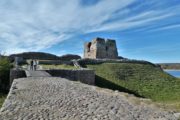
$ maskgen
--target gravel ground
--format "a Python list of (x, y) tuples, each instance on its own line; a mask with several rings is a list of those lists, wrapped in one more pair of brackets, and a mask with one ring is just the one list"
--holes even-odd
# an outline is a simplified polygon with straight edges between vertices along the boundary
[(136, 104), (127, 98), (123, 93), (111, 91), (112, 90), (103, 89), (93, 86), (83, 84), (79, 82), (70, 81), (66, 79), (53, 77), (33, 77), (31, 78), (23, 78), (14, 80), (14, 81), (8, 96), (1, 110), (0, 115), (0, 120), (155, 120), (177, 120), (177, 119), (172, 112), (166, 112), (152, 106), (144, 104)]

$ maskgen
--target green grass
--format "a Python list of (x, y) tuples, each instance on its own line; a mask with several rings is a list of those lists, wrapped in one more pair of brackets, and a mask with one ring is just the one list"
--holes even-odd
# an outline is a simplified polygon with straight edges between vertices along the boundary
[(1, 108), (3, 103), (6, 98), (7, 94), (1, 93), (0, 94), (0, 108)]
[(103, 64), (87, 65), (86, 64), (87, 67), (95, 70), (96, 74), (96, 85), (102, 87), (113, 89), (117, 89), (117, 90), (135, 94), (135, 95), (143, 97), (152, 99), (154, 101), (162, 103), (170, 103), (168, 104), (177, 103), (173, 105), (175, 105), (180, 111), (180, 79), (177, 79), (164, 72), (159, 68), (149, 64), (128, 63), (101, 63)]
[(75, 66), (63, 64), (61, 65), (40, 65), (44, 68), (42, 69), (79, 69), (75, 67)]

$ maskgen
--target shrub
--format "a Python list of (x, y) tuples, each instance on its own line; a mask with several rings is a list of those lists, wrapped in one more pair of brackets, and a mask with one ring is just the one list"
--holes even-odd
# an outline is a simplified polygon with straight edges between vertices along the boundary
[(9, 75), (10, 69), (12, 66), (9, 60), (7, 60), (9, 59), (5, 57), (1, 57), (0, 60), (0, 89), (3, 90), (1, 89), (6, 89), (9, 84)]

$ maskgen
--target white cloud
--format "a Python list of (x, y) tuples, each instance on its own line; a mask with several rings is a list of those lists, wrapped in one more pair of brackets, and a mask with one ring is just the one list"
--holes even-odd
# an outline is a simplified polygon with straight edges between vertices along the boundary
[[(159, 11), (148, 10), (138, 14), (134, 13), (132, 16), (128, 17), (128, 14), (132, 13), (133, 11), (126, 7), (136, 1), (134, 0), (103, 0), (94, 5), (88, 6), (84, 6), (79, 3), (79, 0), (25, 0), (1, 0), (0, 3), (0, 50), (10, 54), (10, 53), (26, 51), (37, 51), (48, 48), (65, 40), (75, 37), (80, 34), (94, 32), (108, 31), (123, 30), (135, 27), (144, 26), (153, 22), (170, 17), (174, 15), (173, 13), (164, 14), (168, 11), (165, 10)], [(117, 19), (109, 23), (105, 21), (107, 21), (113, 18)], [(122, 19), (123, 16), (127, 16), (126, 17)]]
[(0, 16), (1, 14), (0, 23), (0, 28), (1, 26), (0, 32), (1, 36), (0, 37), (0, 46), (4, 46), (0, 48), (0, 49), (4, 51), (9, 54), (10, 53), (26, 51), (36, 51), (50, 47), (55, 44), (59, 43), (73, 36), (76, 36), (76, 33), (82, 33), (91, 28), (100, 24), (105, 20), (107, 20), (111, 13), (119, 9), (124, 7), (134, 1), (132, 0), (112, 0), (114, 1), (105, 0), (93, 6), (87, 7), (81, 6), (78, 0), (71, 0), (67, 1), (61, 0), (26, 0), (28, 1), (20, 0), (0, 0)]
[(149, 30), (149, 32), (153, 32), (158, 31), (171, 29), (178, 28), (180, 28), (180, 24), (176, 24), (172, 25), (169, 25), (157, 28), (158, 29)]

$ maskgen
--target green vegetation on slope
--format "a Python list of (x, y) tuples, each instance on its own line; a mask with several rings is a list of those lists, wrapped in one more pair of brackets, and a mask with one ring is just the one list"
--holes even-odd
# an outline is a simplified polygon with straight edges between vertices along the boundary
[(5, 100), (7, 95), (2, 93), (0, 93), (0, 108), (1, 108), (4, 101)]
[(103, 64), (87, 65), (88, 68), (93, 68), (96, 72), (96, 85), (102, 87), (113, 89), (117, 89), (118, 90), (127, 92), (132, 93), (136, 95), (142, 96), (146, 98), (149, 98), (155, 101), (162, 102), (170, 102), (174, 101), (175, 102), (180, 101), (180, 80), (173, 77), (163, 72), (161, 69), (150, 64), (127, 63), (126, 63), (101, 63)]
[(42, 69), (78, 69), (76, 67), (71, 65), (62, 64), (60, 65), (40, 65), (44, 68)]

